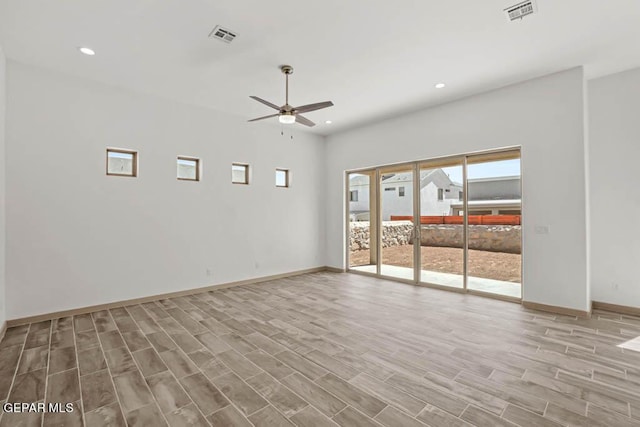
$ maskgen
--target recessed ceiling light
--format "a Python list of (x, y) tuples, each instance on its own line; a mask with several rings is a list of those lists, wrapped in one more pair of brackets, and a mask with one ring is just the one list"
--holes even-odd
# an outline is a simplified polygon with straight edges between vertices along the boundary
[(436, 89), (441, 89), (445, 87), (446, 86), (445, 83), (437, 83), (435, 86)]
[(95, 51), (89, 48), (85, 47), (79, 47), (78, 50), (82, 53), (86, 55), (91, 56), (95, 55)]
[(325, 124), (332, 124), (332, 121), (331, 120), (327, 120), (326, 119)]

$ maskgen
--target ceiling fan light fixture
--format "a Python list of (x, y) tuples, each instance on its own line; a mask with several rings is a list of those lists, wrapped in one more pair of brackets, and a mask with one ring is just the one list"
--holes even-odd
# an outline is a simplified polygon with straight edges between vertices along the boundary
[(296, 117), (290, 113), (284, 113), (279, 116), (279, 122), (282, 124), (291, 124), (295, 123), (296, 119)]
[(297, 123), (305, 126), (312, 127), (316, 124), (301, 114), (309, 112), (315, 111), (333, 106), (333, 102), (329, 101), (321, 102), (294, 107), (289, 104), (289, 77), (293, 72), (293, 68), (289, 65), (284, 65), (279, 68), (285, 76), (285, 104), (280, 107), (270, 102), (256, 96), (250, 96), (250, 98), (271, 108), (278, 111), (277, 113), (249, 120), (251, 122), (278, 117), (280, 124), (292, 124)]

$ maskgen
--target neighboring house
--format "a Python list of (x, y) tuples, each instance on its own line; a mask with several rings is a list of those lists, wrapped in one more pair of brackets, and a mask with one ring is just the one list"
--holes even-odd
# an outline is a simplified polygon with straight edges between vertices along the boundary
[[(421, 215), (449, 215), (451, 211), (451, 204), (461, 199), (462, 195), (462, 185), (454, 182), (440, 169), (420, 171), (420, 187)], [(411, 173), (400, 173), (383, 176), (382, 183), (382, 220), (389, 220), (392, 215), (413, 215), (413, 192), (414, 184)]]
[[(468, 198), (469, 212), (474, 215), (497, 215), (502, 214), (517, 215), (521, 215), (521, 180), (519, 176), (509, 176), (505, 177), (474, 179), (468, 179), (468, 190), (469, 194)], [(462, 201), (452, 204), (452, 215), (460, 215), (463, 211), (463, 204)]]
[[(448, 175), (440, 169), (421, 171), (420, 189), (421, 193), (421, 215), (449, 215), (451, 211), (451, 204), (461, 199), (462, 185), (451, 181)], [(389, 220), (392, 215), (412, 215), (414, 181), (411, 173), (383, 174), (381, 185), (382, 201), (382, 220)], [(355, 221), (368, 221), (370, 206), (370, 178), (366, 175), (355, 175), (350, 178), (349, 206), (350, 210), (350, 220)]]
[[(469, 210), (471, 214), (521, 214), (521, 201), (520, 176), (477, 179), (468, 179), (469, 195)], [(420, 190), (421, 216), (461, 215), (463, 210), (463, 184), (453, 182), (447, 174), (440, 169), (421, 171)], [(389, 220), (392, 215), (408, 216), (413, 214), (413, 178), (411, 173), (383, 174), (381, 183), (382, 205), (382, 220)], [(370, 177), (366, 175), (353, 175), (350, 179), (349, 205), (351, 221), (369, 221), (370, 201)]]
[(350, 221), (370, 221), (370, 179), (369, 175), (353, 174), (350, 176), (349, 189), (349, 203)]

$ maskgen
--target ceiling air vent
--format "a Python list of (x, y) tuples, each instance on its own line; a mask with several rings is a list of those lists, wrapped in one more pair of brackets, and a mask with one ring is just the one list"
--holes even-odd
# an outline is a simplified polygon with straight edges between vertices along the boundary
[(504, 10), (506, 14), (509, 21), (513, 21), (521, 19), (536, 12), (537, 10), (536, 3), (532, 0), (528, 0), (509, 7)]
[(236, 33), (230, 30), (224, 28), (218, 25), (212, 31), (208, 36), (217, 39), (226, 43), (230, 43), (237, 37)]

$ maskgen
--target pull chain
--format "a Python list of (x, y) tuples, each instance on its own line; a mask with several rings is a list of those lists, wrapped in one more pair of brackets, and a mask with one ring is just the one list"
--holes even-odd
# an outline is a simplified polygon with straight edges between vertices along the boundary
[[(284, 132), (284, 128), (282, 125), (281, 127), (281, 136), (285, 136)], [(293, 140), (294, 138), (294, 136), (292, 132), (290, 135), (290, 139)]]

